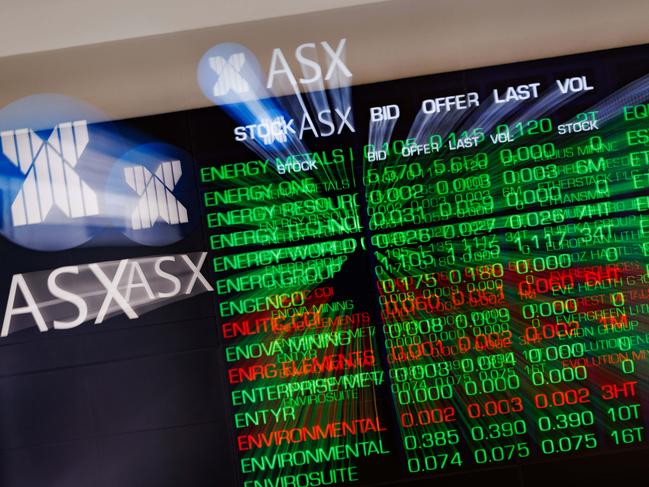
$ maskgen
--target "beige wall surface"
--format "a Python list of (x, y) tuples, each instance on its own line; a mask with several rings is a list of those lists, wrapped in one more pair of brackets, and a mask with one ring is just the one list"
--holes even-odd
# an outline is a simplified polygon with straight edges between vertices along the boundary
[(375, 0), (123, 0), (0, 0), (0, 57), (140, 37), (298, 14), (376, 2)]
[(77, 97), (92, 104), (114, 119), (207, 106), (211, 103), (203, 96), (196, 82), (196, 66), (204, 51), (221, 42), (236, 42), (245, 45), (256, 54), (262, 66), (268, 67), (273, 48), (278, 47), (290, 54), (300, 43), (328, 41), (334, 46), (340, 38), (347, 38), (346, 63), (353, 72), (353, 84), (359, 84), (405, 77), (645, 43), (649, 43), (649, 0), (396, 0), (304, 14), (172, 33), (0, 58), (0, 108), (19, 98), (36, 93), (59, 93)]

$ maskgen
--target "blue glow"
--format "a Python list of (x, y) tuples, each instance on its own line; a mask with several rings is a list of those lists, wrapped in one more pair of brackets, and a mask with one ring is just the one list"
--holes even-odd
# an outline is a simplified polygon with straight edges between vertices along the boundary
[[(270, 161), (274, 165), (276, 159), (285, 160), (294, 154), (304, 154), (310, 152), (301, 139), (303, 135), (317, 137), (333, 135), (335, 130), (331, 128), (342, 114), (346, 114), (348, 121), (352, 123), (350, 78), (341, 74), (339, 70), (333, 70), (334, 75), (326, 84), (330, 91), (325, 91), (325, 82), (321, 77), (305, 86), (307, 93), (301, 93), (297, 83), (288, 76), (275, 77), (272, 90), (266, 87), (265, 76), (255, 55), (241, 44), (225, 43), (211, 47), (202, 57), (197, 68), (198, 83), (206, 97), (226, 111), (239, 127), (249, 127), (275, 123), (286, 128), (279, 136), (248, 138), (242, 142), (260, 157)], [(331, 179), (325, 170), (321, 170), (315, 177)], [(276, 93), (291, 94), (276, 98)], [(303, 65), (303, 76), (308, 75)], [(344, 60), (344, 49), (340, 55)]]
[[(136, 244), (147, 245), (165, 245), (182, 239), (194, 224), (195, 201), (181, 203), (191, 197), (193, 177), (188, 155), (174, 147), (162, 144), (147, 144), (133, 149), (133, 137), (124, 138), (112, 123), (89, 123), (106, 119), (105, 115), (83, 102), (61, 95), (35, 95), (17, 101), (0, 110), (0, 233), (18, 245), (40, 251), (59, 251), (84, 245), (119, 246)], [(151, 184), (147, 186), (133, 182), (131, 188), (125, 179), (136, 174), (125, 167), (139, 167), (137, 175)], [(138, 228), (134, 228), (133, 216), (139, 206), (143, 208), (139, 215), (146, 216)]]
[[(96, 205), (103, 182), (101, 168), (110, 167), (113, 161), (106, 137), (100, 134), (105, 128), (94, 128), (85, 122), (105, 119), (104, 115), (93, 107), (81, 101), (61, 95), (43, 94), (27, 97), (12, 103), (0, 110), (0, 131), (3, 135), (3, 149), (0, 153), (0, 233), (16, 244), (37, 250), (50, 251), (62, 250), (78, 246), (88, 241), (103, 226), (105, 219), (97, 210)], [(74, 140), (65, 146), (77, 150), (72, 162), (59, 161), (58, 165), (49, 160), (56, 152), (50, 142), (60, 148), (62, 130), (53, 134), (53, 129), (60, 124)], [(61, 177), (55, 179), (53, 170), (55, 166), (65, 172), (65, 183)], [(40, 158), (40, 171), (37, 175), (36, 162)], [(37, 187), (26, 187), (30, 183)]]

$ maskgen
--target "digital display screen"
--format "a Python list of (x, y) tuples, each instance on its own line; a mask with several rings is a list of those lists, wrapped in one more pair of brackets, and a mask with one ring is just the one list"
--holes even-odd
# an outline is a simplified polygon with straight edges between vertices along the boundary
[[(261, 487), (314, 487), (328, 485), (472, 485), (488, 482), (530, 486), (589, 480), (609, 471), (612, 479), (646, 482), (649, 366), (649, 46), (598, 52), (265, 99), (228, 98), (222, 106), (97, 125), (62, 125), (30, 142), (33, 170), (22, 166), (27, 151), (23, 127), (3, 128), (3, 164), (22, 176), (3, 195), (3, 296), (6, 303), (0, 349), (5, 412), (0, 433), (3, 451), (32, 451), (40, 466), (27, 475), (18, 455), (5, 457), (6, 480), (48, 474), (40, 450), (52, 444), (74, 445), (59, 460), (69, 466), (80, 455), (73, 478), (89, 479), (97, 472), (112, 485), (190, 485)], [(211, 69), (223, 79), (209, 88), (216, 98), (246, 92), (256, 83), (270, 88), (282, 79), (296, 85), (317, 76), (329, 81), (349, 71), (334, 43), (323, 48), (331, 63), (296, 75), (274, 54), (268, 79), (246, 80), (244, 53), (210, 57)], [(104, 178), (113, 220), (127, 214), (126, 226), (93, 224), (85, 234), (30, 234), (54, 210), (84, 219), (102, 215), (102, 195), (93, 195), (93, 174), (83, 174), (83, 137), (89, 138), (87, 151), (120, 160)], [(49, 204), (39, 155), (48, 152), (49, 181), (56, 177), (54, 154), (62, 154), (66, 191), (53, 183)], [(74, 193), (74, 167), (84, 185)], [(61, 383), (63, 403), (51, 395)], [(65, 157), (65, 137), (74, 154)], [(112, 142), (119, 132), (120, 151)]]

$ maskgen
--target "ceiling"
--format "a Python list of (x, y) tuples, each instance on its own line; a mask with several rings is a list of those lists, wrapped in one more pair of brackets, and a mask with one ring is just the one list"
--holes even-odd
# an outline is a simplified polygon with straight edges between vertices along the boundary
[(182, 0), (0, 0), (0, 57), (162, 34), (292, 15), (378, 2), (373, 0)]
[(347, 38), (346, 62), (353, 71), (353, 83), (357, 84), (639, 44), (649, 43), (649, 0), (396, 0), (380, 2), (329, 0), (235, 0), (224, 2), (201, 0), (120, 0), (24, 0), (5, 5), (10, 0), (0, 0), (0, 55), (0, 105), (0, 109), (21, 98), (40, 93), (57, 93), (85, 100), (111, 120), (209, 106), (197, 83), (196, 68), (201, 56), (213, 45), (226, 42), (242, 43), (256, 55), (261, 65), (267, 68), (274, 48), (278, 47), (291, 56), (300, 43), (327, 41), (334, 45), (342, 38)]

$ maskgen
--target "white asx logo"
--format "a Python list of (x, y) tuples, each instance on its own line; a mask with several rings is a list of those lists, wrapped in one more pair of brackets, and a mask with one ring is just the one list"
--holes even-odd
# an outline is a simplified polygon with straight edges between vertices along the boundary
[(136, 319), (142, 314), (172, 302), (182, 300), (206, 292), (214, 290), (201, 271), (208, 252), (198, 253), (152, 256), (61, 267), (51, 270), (12, 275), (0, 337), (7, 337), (10, 333), (36, 325), (41, 332), (52, 330), (67, 330), (93, 320), (95, 324), (101, 324), (108, 318), (123, 313), (130, 319)]
[(213, 95), (216, 97), (224, 96), (231, 90), (237, 93), (244, 93), (250, 90), (248, 82), (241, 76), (240, 72), (244, 65), (246, 60), (244, 53), (241, 52), (230, 55), (227, 60), (221, 56), (214, 56), (209, 58), (209, 64), (212, 70), (219, 76), (213, 87)]
[(124, 173), (127, 184), (140, 196), (138, 203), (131, 216), (131, 223), (134, 230), (144, 229), (152, 227), (159, 218), (171, 225), (175, 225), (188, 222), (188, 216), (186, 208), (176, 198), (172, 193), (182, 174), (181, 162), (175, 159), (174, 161), (164, 162), (159, 165), (153, 175), (145, 166), (136, 166), (124, 168)]
[(77, 121), (57, 124), (47, 141), (43, 141), (32, 129), (20, 129), (1, 132), (0, 136), (3, 152), (12, 164), (20, 169), (26, 177), (22, 186), (11, 206), (13, 226), (21, 226), (44, 222), (54, 205), (68, 217), (77, 218), (99, 214), (96, 194), (76, 173), (74, 169), (78, 162), (88, 143), (88, 133), (86, 121)]

